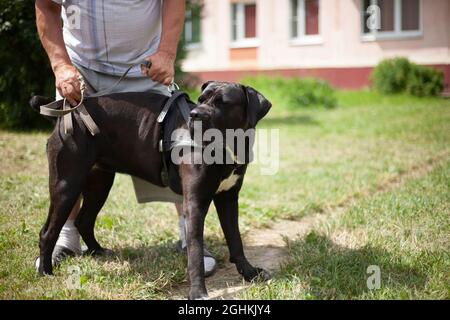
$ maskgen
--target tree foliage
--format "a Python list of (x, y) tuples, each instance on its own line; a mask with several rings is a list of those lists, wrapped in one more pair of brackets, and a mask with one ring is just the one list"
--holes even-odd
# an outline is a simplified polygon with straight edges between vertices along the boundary
[(19, 129), (33, 128), (47, 123), (27, 105), (31, 95), (38, 94), (50, 96), (54, 94), (54, 81), (50, 65), (38, 37), (35, 24), (34, 1), (30, 0), (0, 0), (0, 90), (1, 94), (0, 105), (0, 126)]
[[(0, 126), (4, 128), (27, 129), (47, 126), (48, 122), (29, 107), (28, 102), (31, 96), (37, 94), (51, 97), (55, 94), (54, 77), (47, 56), (39, 40), (35, 23), (35, 9), (33, 0), (0, 0), (0, 121)], [(181, 68), (181, 61), (185, 57), (184, 42), (180, 41), (178, 48), (177, 59), (175, 66), (177, 80), (185, 78)]]

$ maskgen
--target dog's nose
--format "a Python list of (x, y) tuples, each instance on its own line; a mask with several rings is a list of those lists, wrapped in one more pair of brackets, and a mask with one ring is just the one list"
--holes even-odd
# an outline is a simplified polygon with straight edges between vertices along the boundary
[(190, 117), (193, 119), (198, 119), (199, 115), (199, 111), (196, 109), (194, 109), (190, 111)]
[(199, 108), (194, 108), (196, 109), (191, 110), (190, 114), (190, 118), (193, 120), (204, 120), (208, 118), (208, 115), (204, 112), (203, 111), (198, 109)]

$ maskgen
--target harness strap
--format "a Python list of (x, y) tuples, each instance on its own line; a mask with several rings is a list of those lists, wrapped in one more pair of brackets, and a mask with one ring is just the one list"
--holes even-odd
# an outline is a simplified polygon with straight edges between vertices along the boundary
[[(168, 167), (165, 153), (164, 152), (163, 146), (163, 142), (162, 138), (159, 142), (159, 151), (161, 152), (163, 167), (161, 173), (161, 179), (163, 186), (167, 187), (169, 184), (169, 178)], [(163, 134), (163, 129), (161, 129), (161, 134)]]
[[(190, 113), (190, 109), (188, 104), (186, 100), (187, 99), (181, 99), (178, 101), (180, 110), (183, 117), (187, 125), (188, 123), (189, 125)], [(186, 94), (183, 95), (187, 96)]]
[[(161, 139), (159, 142), (159, 150), (161, 153), (163, 168), (161, 174), (161, 180), (163, 185), (167, 187), (169, 184), (169, 179), (168, 166), (165, 152), (171, 150), (167, 146), (167, 141), (165, 141), (165, 130), (164, 125), (168, 125), (164, 121), (172, 106), (172, 105), (176, 104), (178, 107), (186, 123), (189, 123), (189, 117), (190, 109), (186, 99), (188, 97), (186, 93), (176, 90), (172, 92), (172, 96), (167, 100), (164, 106), (157, 119), (157, 123), (161, 123)], [(169, 145), (170, 147), (170, 140)]]
[[(175, 91), (172, 95), (166, 102), (157, 119), (158, 124), (159, 123), (163, 123), (165, 118), (169, 111), (171, 106), (173, 105), (176, 100), (182, 96), (186, 96), (187, 95), (183, 92), (179, 91)], [(190, 121), (189, 120), (189, 113), (186, 118), (182, 110), (182, 114), (185, 119), (186, 122)], [(185, 99), (180, 100), (185, 102), (183, 103), (186, 103)]]

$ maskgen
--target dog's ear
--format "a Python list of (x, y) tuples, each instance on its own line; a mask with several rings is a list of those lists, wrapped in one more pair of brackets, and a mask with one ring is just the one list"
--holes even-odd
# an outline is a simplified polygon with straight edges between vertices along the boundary
[(264, 96), (257, 91), (251, 87), (247, 86), (243, 86), (246, 95), (247, 101), (247, 109), (246, 107), (247, 115), (247, 120), (250, 126), (250, 127), (254, 128), (256, 126), (257, 122), (261, 120), (268, 112), (272, 105)]
[(215, 81), (208, 81), (204, 83), (203, 83), (201, 87), (201, 91), (199, 92), (202, 92), (206, 89), (208, 85), (214, 82)]

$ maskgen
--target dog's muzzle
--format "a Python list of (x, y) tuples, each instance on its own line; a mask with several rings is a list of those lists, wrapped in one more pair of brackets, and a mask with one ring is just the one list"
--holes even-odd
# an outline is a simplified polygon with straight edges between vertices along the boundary
[(191, 121), (207, 121), (211, 119), (211, 115), (209, 111), (205, 108), (200, 106), (197, 107), (190, 111), (190, 117)]

